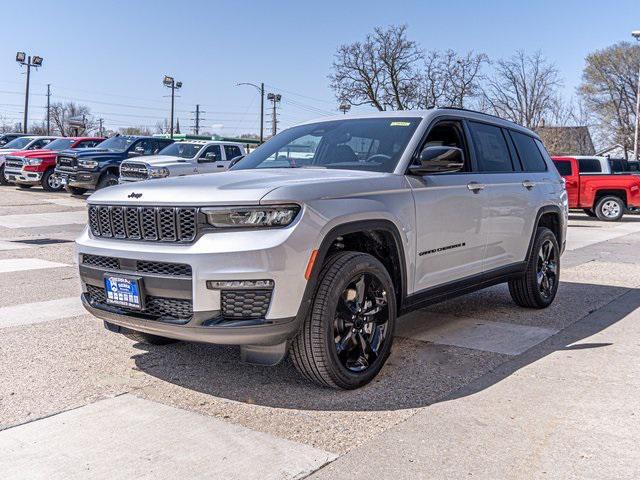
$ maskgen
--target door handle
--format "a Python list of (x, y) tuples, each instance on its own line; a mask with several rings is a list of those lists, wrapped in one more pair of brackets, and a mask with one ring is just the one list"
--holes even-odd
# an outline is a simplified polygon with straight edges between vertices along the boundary
[(524, 187), (529, 190), (533, 189), (536, 185), (536, 183), (528, 180), (526, 180), (522, 182), (523, 187)]
[(218, 165), (215, 167), (220, 168), (224, 168), (224, 165)]
[(474, 193), (478, 193), (483, 190), (487, 187), (483, 184), (482, 184), (475, 182), (469, 182), (471, 183), (467, 184), (467, 188)]

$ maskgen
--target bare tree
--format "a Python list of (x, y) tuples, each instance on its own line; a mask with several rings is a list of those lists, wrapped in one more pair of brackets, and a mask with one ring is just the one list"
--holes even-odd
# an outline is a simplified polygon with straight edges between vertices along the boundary
[(483, 94), (483, 99), (489, 110), (497, 115), (533, 129), (540, 125), (541, 121), (556, 108), (559, 97), (559, 90), (562, 85), (558, 69), (554, 64), (547, 62), (540, 52), (528, 55), (519, 50), (514, 56), (494, 62), (494, 73), (487, 79)]
[[(52, 133), (64, 136), (69, 136), (75, 134), (82, 135), (96, 128), (97, 122), (91, 114), (89, 107), (72, 102), (62, 103), (51, 103), (50, 115), (51, 127)], [(70, 119), (79, 117), (84, 118), (84, 128), (71, 127), (70, 123)]]
[(583, 77), (579, 92), (585, 103), (587, 109), (593, 117), (600, 139), (605, 142), (621, 144), (628, 159), (628, 151), (633, 149), (633, 136), (635, 125), (635, 104), (638, 85), (638, 71), (640, 67), (640, 46), (631, 44), (627, 42), (621, 42), (589, 54), (586, 58), (586, 66), (583, 72)]
[(161, 121), (156, 122), (155, 127), (155, 133), (164, 134), (168, 134), (170, 129), (168, 119), (164, 119)]
[(123, 135), (138, 135), (151, 136), (152, 134), (151, 129), (145, 126), (140, 126), (136, 127), (123, 127), (119, 129), (119, 133)]
[(406, 25), (399, 26), (391, 26), (386, 29), (376, 28), (373, 34), (367, 35), (365, 41), (340, 46), (334, 58), (333, 71), (330, 75), (331, 85), (339, 102), (347, 102), (353, 105), (369, 105), (381, 111), (388, 108), (401, 110), (413, 107), (417, 98), (418, 73), (415, 68), (416, 62), (423, 56), (415, 41), (407, 40)]

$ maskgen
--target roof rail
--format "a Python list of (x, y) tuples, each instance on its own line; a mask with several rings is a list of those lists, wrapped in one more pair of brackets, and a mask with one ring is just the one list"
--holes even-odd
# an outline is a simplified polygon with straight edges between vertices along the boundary
[(489, 116), (505, 121), (510, 121), (505, 119), (504, 119), (496, 115), (476, 110), (461, 107), (447, 106), (434, 106), (431, 108), (442, 109), (447, 109), (476, 113)]

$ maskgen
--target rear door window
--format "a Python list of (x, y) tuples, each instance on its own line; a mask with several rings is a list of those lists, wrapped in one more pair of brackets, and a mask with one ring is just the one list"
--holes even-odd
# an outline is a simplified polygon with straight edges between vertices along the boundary
[(571, 176), (572, 174), (571, 162), (566, 160), (554, 160), (553, 162), (561, 176)]
[(543, 157), (535, 142), (534, 138), (516, 131), (510, 131), (510, 134), (513, 140), (524, 171), (531, 172), (542, 172), (547, 170), (546, 165)]
[(478, 164), (478, 168), (480, 172), (513, 172), (514, 169), (510, 153), (502, 129), (496, 126), (475, 122), (468, 122), (469, 127), (474, 145)]
[(224, 145), (226, 160), (230, 160), (236, 157), (241, 155), (241, 152), (238, 146), (232, 145)]
[(580, 173), (602, 173), (601, 164), (599, 160), (595, 159), (578, 159)]

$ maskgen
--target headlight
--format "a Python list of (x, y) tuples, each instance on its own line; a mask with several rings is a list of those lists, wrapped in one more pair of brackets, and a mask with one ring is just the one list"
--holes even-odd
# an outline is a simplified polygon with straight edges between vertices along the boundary
[(207, 220), (210, 225), (220, 228), (241, 228), (254, 227), (271, 228), (284, 227), (292, 223), (300, 209), (298, 205), (282, 205), (284, 206), (246, 207), (218, 207), (204, 208), (201, 211), (207, 216)]
[(99, 162), (95, 160), (91, 160), (79, 159), (78, 162), (78, 166), (81, 167), (85, 168), (92, 169), (97, 167)]
[(24, 165), (31, 166), (37, 166), (42, 164), (43, 160), (44, 159), (36, 158), (26, 158), (23, 160), (24, 164)]
[(164, 167), (156, 169), (151, 169), (149, 172), (150, 177), (155, 178), (161, 178), (169, 176), (170, 172), (169, 172), (168, 168)]

